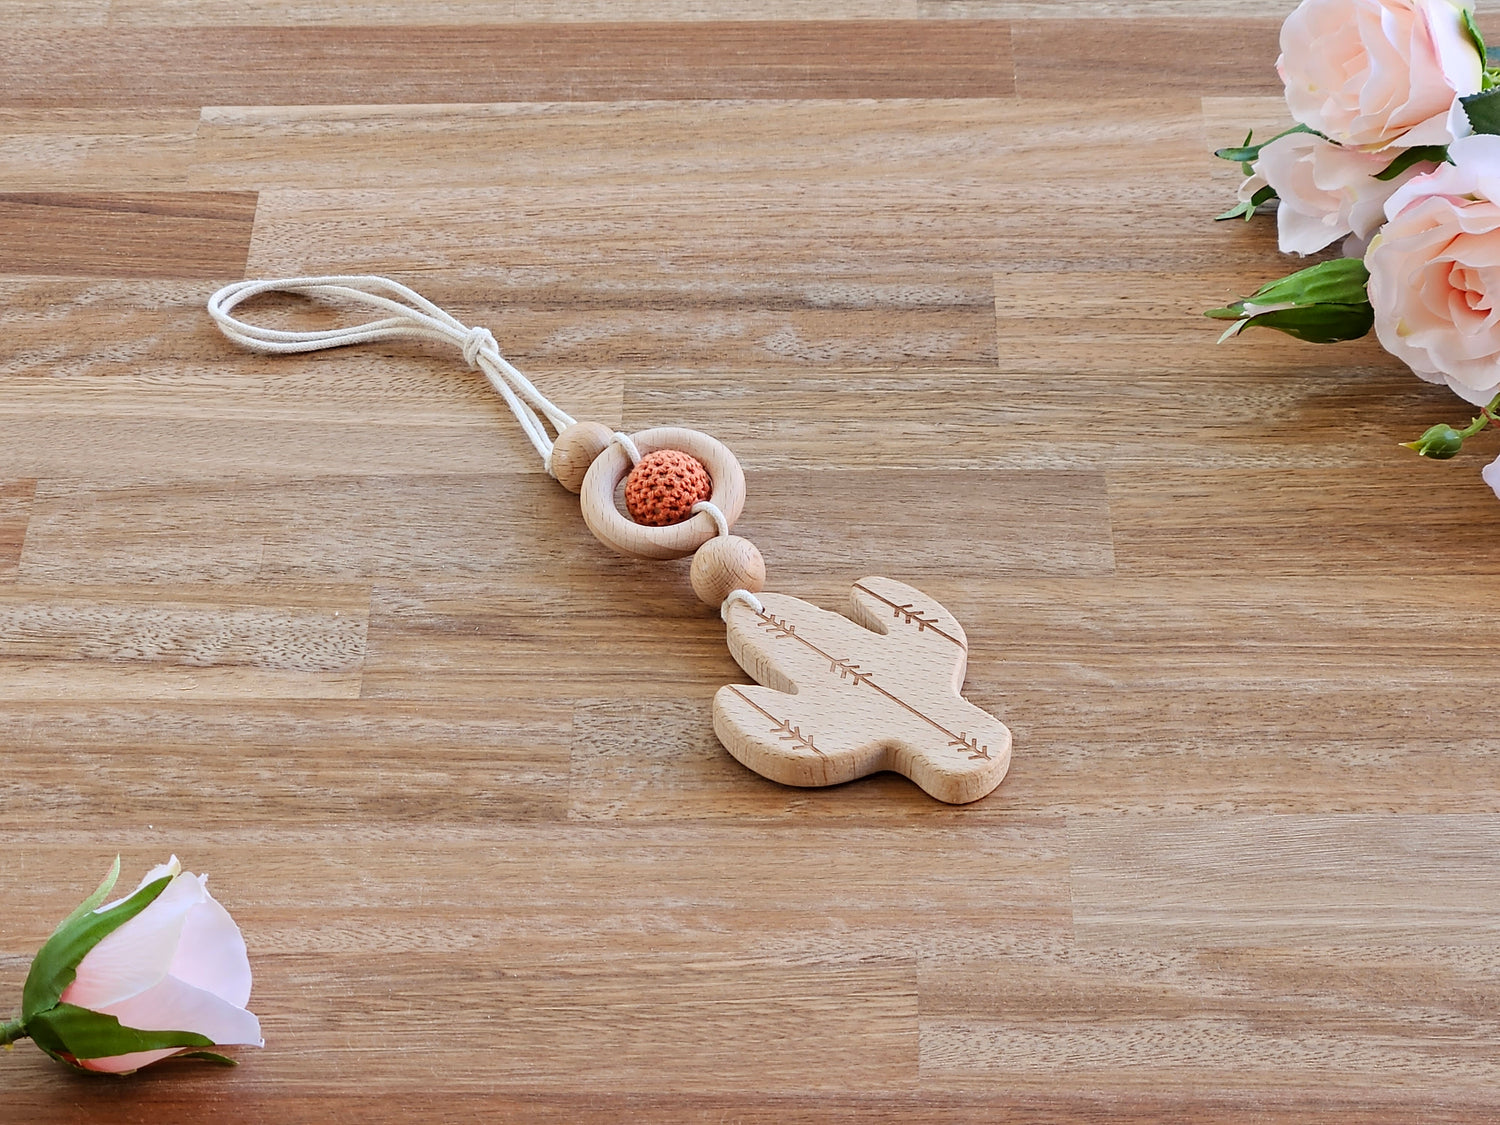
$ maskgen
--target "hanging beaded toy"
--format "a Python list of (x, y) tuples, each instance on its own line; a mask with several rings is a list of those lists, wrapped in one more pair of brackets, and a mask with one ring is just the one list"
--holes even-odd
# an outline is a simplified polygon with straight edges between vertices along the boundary
[[(228, 339), (265, 353), (296, 353), (393, 338), (418, 338), (458, 344), (469, 367), (479, 369), (511, 409), (552, 477), (580, 498), (583, 519), (598, 540), (624, 554), (663, 560), (693, 555), (689, 580), (698, 598), (721, 611), (731, 655), (758, 685), (726, 685), (715, 694), (713, 729), (732, 756), (764, 777), (792, 786), (829, 786), (887, 769), (902, 774), (938, 800), (956, 804), (974, 801), (998, 787), (1008, 769), (1012, 739), (1007, 726), (960, 695), (968, 656), (963, 628), (943, 606), (912, 587), (886, 578), (868, 577), (853, 584), (849, 618), (765, 589), (765, 564), (754, 543), (729, 533), (745, 504), (745, 476), (730, 450), (705, 433), (673, 426), (625, 435), (599, 423), (576, 420), (558, 408), (501, 355), (489, 330), (468, 327), (409, 288), (378, 276), (331, 276), (236, 282), (213, 294), (207, 309)], [(389, 314), (383, 319), (332, 330), (292, 331), (254, 326), (230, 315), (240, 302), (275, 291), (369, 305)]]

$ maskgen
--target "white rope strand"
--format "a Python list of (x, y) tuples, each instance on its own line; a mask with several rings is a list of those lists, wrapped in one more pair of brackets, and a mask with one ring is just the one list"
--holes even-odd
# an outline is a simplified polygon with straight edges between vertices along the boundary
[(730, 532), (728, 521), (722, 510), (710, 501), (705, 500), (695, 503), (690, 510), (693, 515), (702, 512), (708, 513), (716, 526), (716, 536), (721, 537), (729, 536)]
[[(299, 353), (396, 338), (433, 340), (458, 345), (468, 366), (479, 370), (507, 404), (550, 472), (552, 441), (543, 418), (559, 433), (576, 421), (545, 397), (527, 378), (501, 355), (494, 337), (486, 328), (467, 326), (408, 287), (384, 277), (369, 275), (337, 275), (236, 282), (221, 289), (209, 299), (208, 312), (227, 338), (251, 350), (274, 354)], [(272, 292), (293, 293), (307, 297), (351, 301), (390, 313), (385, 318), (355, 325), (319, 331), (290, 331), (252, 325), (231, 315), (231, 311), (243, 301)]]
[(764, 613), (764, 605), (756, 595), (742, 587), (730, 592), (721, 604), (721, 618), (727, 623), (730, 610), (737, 603), (746, 605), (758, 614)]
[(632, 467), (638, 464), (642, 458), (642, 454), (631, 436), (623, 432), (617, 431), (612, 435), (613, 444), (618, 445), (626, 455)]

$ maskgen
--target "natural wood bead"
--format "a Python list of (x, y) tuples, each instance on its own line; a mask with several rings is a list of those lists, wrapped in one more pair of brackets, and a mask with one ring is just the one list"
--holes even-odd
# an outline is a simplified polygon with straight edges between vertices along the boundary
[(551, 467), (554, 476), (563, 487), (575, 494), (580, 493), (589, 467), (593, 462), (613, 441), (613, 430), (597, 422), (581, 421), (563, 430), (555, 439), (551, 459)]
[(766, 573), (762, 555), (749, 539), (731, 535), (713, 538), (698, 549), (691, 564), (690, 581), (697, 596), (709, 606), (719, 607), (730, 592), (739, 588), (756, 594), (764, 588)]

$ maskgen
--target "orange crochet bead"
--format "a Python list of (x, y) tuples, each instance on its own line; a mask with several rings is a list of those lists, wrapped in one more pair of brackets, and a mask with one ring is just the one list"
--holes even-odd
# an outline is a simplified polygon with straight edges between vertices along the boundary
[(712, 492), (712, 482), (703, 464), (695, 458), (678, 450), (664, 449), (644, 455), (626, 478), (625, 497), (627, 511), (637, 524), (659, 527), (679, 523), (688, 518), (694, 504), (708, 499)]

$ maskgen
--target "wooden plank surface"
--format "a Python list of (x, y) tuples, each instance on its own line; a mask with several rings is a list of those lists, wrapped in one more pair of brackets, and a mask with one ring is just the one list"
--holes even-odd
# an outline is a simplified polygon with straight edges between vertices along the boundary
[[(0, 0), (0, 734), (0, 1012), (15, 1004), (31, 952), (120, 852), (129, 878), (174, 852), (211, 884), (245, 930), (267, 1044), (231, 1072), (180, 1066), (123, 1083), (77, 1080), (25, 1044), (0, 1056), (0, 1118), (33, 1121), (967, 1122), (1490, 1123), (1500, 1111), (1496, 880), (1500, 505), (1477, 473), (1497, 445), (1445, 465), (1418, 461), (1396, 444), (1469, 410), (1365, 341), (1319, 349), (1267, 333), (1220, 346), (1201, 312), (1286, 271), (1269, 222), (1214, 224), (1237, 179), (1210, 151), (1286, 121), (1273, 66), (1284, 1), (697, 2)], [(830, 790), (786, 789), (748, 772), (713, 737), (713, 692), (745, 680), (680, 563), (621, 559), (594, 540), (496, 398), (454, 350), (413, 342), (269, 359), (230, 347), (202, 311), (209, 292), (244, 275), (390, 273), (477, 325), (568, 411), (615, 427), (696, 426), (734, 449), (750, 484), (741, 530), (764, 551), (772, 588), (835, 609), (867, 573), (913, 582), (957, 614), (971, 643), (966, 694), (1014, 732), (1011, 773), (990, 798), (950, 808), (888, 773)], [(339, 315), (289, 298), (255, 307), (267, 323), (328, 327)]]
[(0, 29), (0, 47), (14, 60), (0, 79), (0, 99), (17, 108), (57, 105), (121, 107), (215, 104), (359, 104), (521, 101), (597, 101), (618, 98), (999, 96), (1014, 92), (1009, 25), (1000, 21), (798, 21), (566, 24), (417, 27), (247, 27), (228, 34), (215, 27), (121, 27), (59, 31)]
[(32, 274), (143, 278), (170, 277), (215, 278), (244, 268), (257, 199), (253, 193), (118, 192), (70, 193), (26, 193), (0, 193), (0, 259), (14, 275)]

